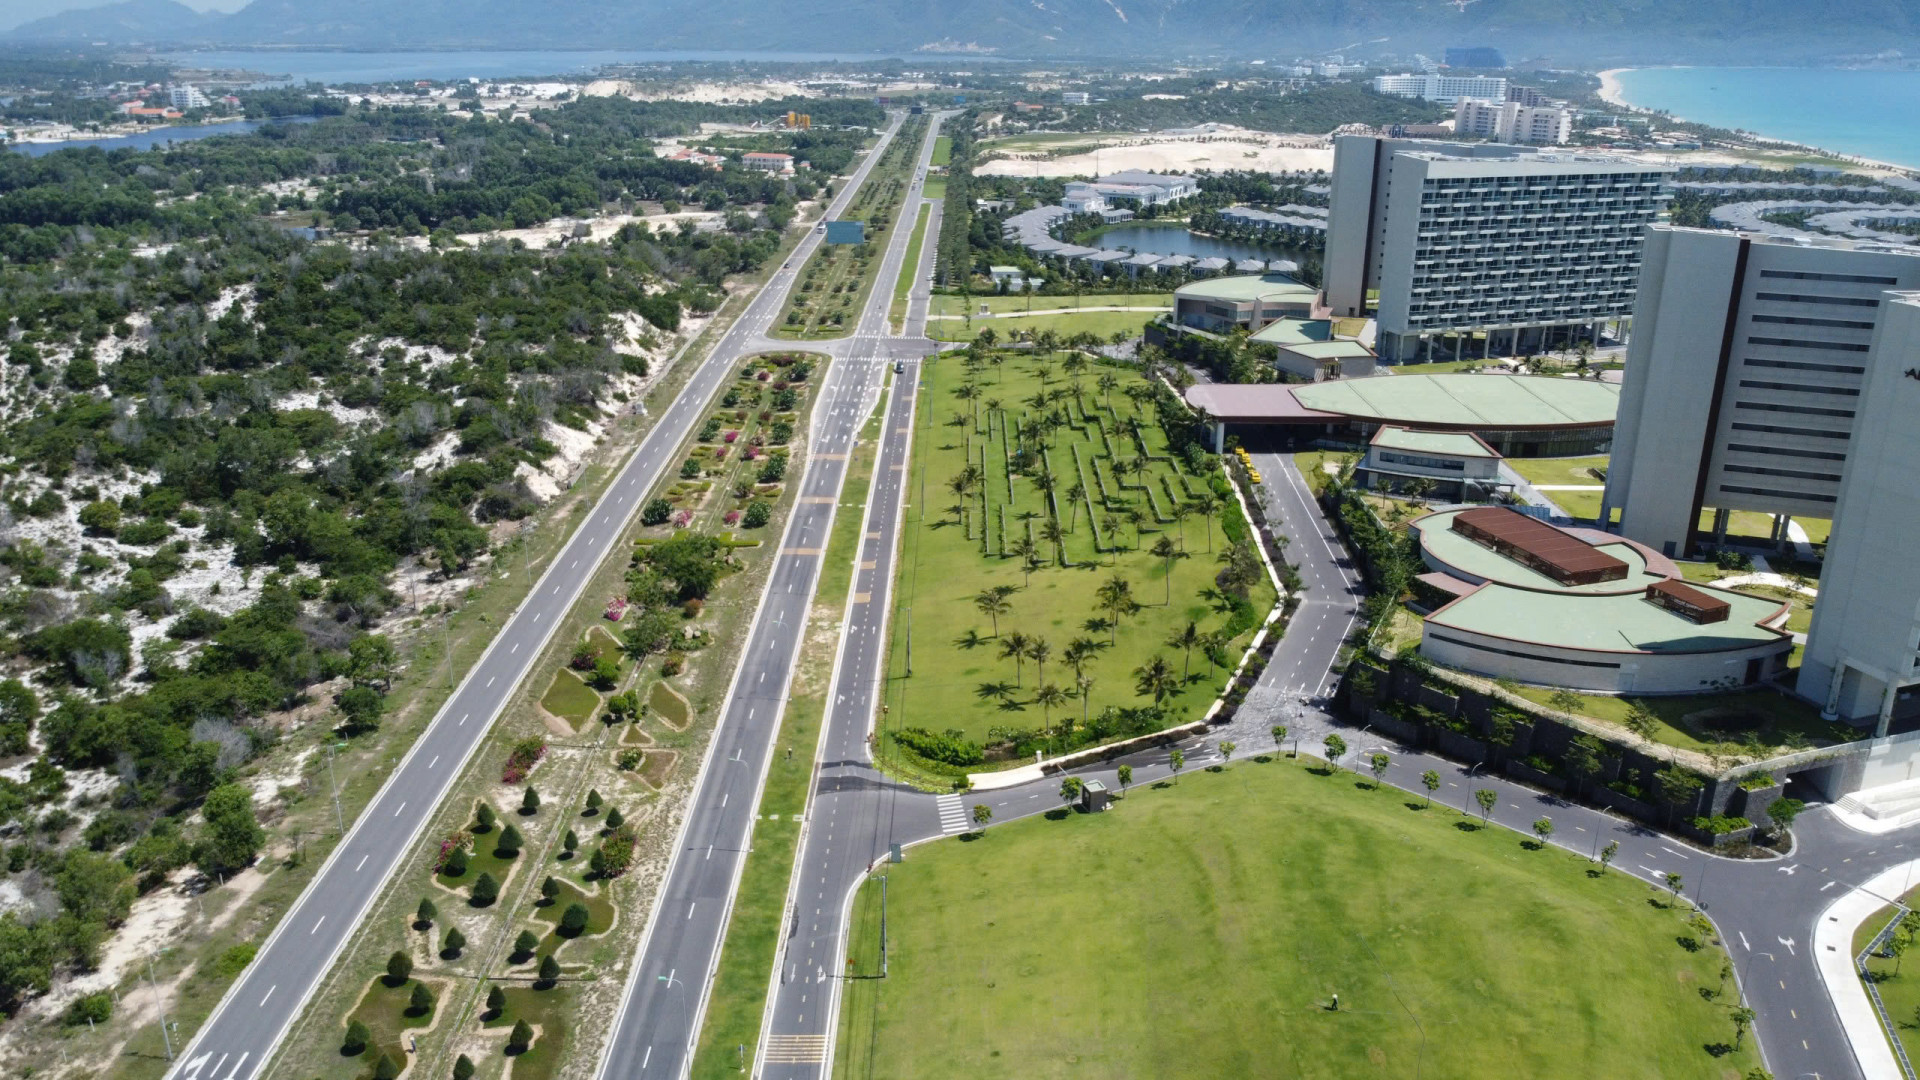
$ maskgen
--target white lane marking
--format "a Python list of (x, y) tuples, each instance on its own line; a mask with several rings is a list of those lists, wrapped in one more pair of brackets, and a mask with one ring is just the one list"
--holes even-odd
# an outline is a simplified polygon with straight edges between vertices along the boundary
[(652, 1048), (649, 1044), (643, 1057), (642, 1069), (646, 1069), (650, 1060)]
[(277, 984), (276, 984), (270, 988), (261, 1000), (260, 1007), (264, 1007), (277, 988)]
[(436, 765), (440, 755), (436, 755), (429, 763), (428, 768), (431, 769)]
[(517, 653), (517, 650), (519, 642), (515, 642), (510, 650), (510, 654)]
[(1671, 848), (1662, 845), (1662, 849), (1674, 855), (1683, 859), (1689, 859), (1690, 857)]
[(458, 726), (462, 726), (469, 717), (471, 713), (464, 713), (457, 725)]
[(686, 919), (690, 920), (693, 916), (694, 912), (697, 907), (697, 902), (691, 902), (689, 906), (689, 911)]
[(489, 677), (488, 683), (486, 684), (489, 689), (492, 686), (497, 676)]
[[(227, 1075), (226, 1080), (232, 1080), (240, 1071), (244, 1064), (250, 1056), (250, 1052), (243, 1052), (231, 1071)], [(225, 1055), (221, 1058), (224, 1062)]]
[(403, 801), (396, 809), (393, 816), (396, 817), (404, 810), (406, 803)]
[(324, 923), (326, 916), (322, 915), (316, 922), (310, 932), (310, 936), (317, 932), (321, 925)]
[(710, 843), (706, 853), (705, 860), (702, 861), (710, 861), (714, 845)]

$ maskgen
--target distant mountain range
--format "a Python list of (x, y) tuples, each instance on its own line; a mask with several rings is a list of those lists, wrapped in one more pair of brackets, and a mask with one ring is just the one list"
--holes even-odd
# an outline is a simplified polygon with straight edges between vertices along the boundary
[(1838, 53), (1920, 49), (1920, 0), (947, 0), (431, 0), (256, 0), (232, 15), (202, 14), (172, 0), (126, 0), (34, 20), (6, 35), (6, 40), (72, 43), (431, 49), (590, 48), (820, 51), (907, 54), (921, 50), (977, 49), (1010, 56), (1288, 57), (1332, 50), (1436, 54), (1448, 44), (1489, 44), (1511, 57), (1650, 62), (1814, 59)]

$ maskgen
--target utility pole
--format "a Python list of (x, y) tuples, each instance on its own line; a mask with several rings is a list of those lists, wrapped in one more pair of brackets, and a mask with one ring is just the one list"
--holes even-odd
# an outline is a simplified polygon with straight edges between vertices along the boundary
[(909, 604), (907, 611), (906, 662), (906, 673), (909, 677), (913, 674), (912, 661), (912, 608)]
[(153, 970), (152, 954), (149, 949), (147, 963), (150, 986), (155, 993), (156, 1001), (160, 1008), (160, 1020), (167, 1059), (170, 1064), (174, 1059), (168, 1027), (168, 1019)]

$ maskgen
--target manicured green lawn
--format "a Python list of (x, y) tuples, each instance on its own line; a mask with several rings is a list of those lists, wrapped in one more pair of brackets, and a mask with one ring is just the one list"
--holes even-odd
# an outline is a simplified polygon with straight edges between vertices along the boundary
[[(363, 1076), (370, 1078), (383, 1052), (402, 1068), (409, 1062), (405, 1041), (407, 1031), (425, 1027), (432, 1023), (434, 1010), (418, 1015), (410, 1015), (409, 1000), (418, 979), (410, 979), (398, 986), (389, 986), (383, 976), (374, 980), (351, 1017), (366, 1024), (371, 1034), (368, 1046), (357, 1059), (366, 1066)], [(446, 989), (446, 983), (437, 981), (427, 984), (436, 997), (435, 1011), (440, 1007), (439, 998)]]
[(1809, 631), (1813, 606), (1812, 600), (1800, 594), (1769, 586), (1751, 585), (1736, 587), (1739, 592), (1789, 604), (1791, 608), (1785, 628), (1790, 632), (1805, 633)]
[[(1753, 1039), (1717, 1058), (1705, 1049), (1735, 1040), (1719, 973), (1727, 955), (1711, 941), (1690, 953), (1676, 939), (1696, 933), (1653, 887), (1558, 849), (1530, 850), (1509, 830), (1463, 828), (1459, 812), (1393, 791), (1365, 790), (1352, 772), (1323, 776), (1282, 759), (1184, 776), (1178, 785), (1138, 789), (1107, 814), (1032, 818), (911, 850), (902, 864), (887, 866), (888, 978), (847, 980), (836, 1060), (840, 1078), (915, 1078), (1386, 1077), (1739, 1077), (1758, 1062)], [(877, 973), (878, 888), (870, 882), (856, 906), (855, 972)]]
[[(1813, 745), (1825, 745), (1859, 738), (1861, 733), (1845, 725), (1822, 722), (1815, 706), (1766, 690), (1756, 690), (1735, 695), (1696, 695), (1629, 697), (1578, 694), (1581, 704), (1575, 712), (1622, 727), (1622, 737), (1631, 740), (1624, 727), (1631, 706), (1646, 706), (1659, 720), (1651, 736), (1654, 741), (1686, 749), (1706, 751), (1716, 739), (1737, 740), (1747, 731), (1755, 731), (1762, 743), (1770, 747), (1785, 745), (1797, 735)], [(1558, 709), (1549, 699), (1554, 691), (1525, 685), (1518, 692), (1529, 700)], [(1724, 709), (1718, 720), (1708, 714)]]
[[(599, 894), (589, 894), (561, 874), (556, 874), (560, 892), (552, 903), (535, 907), (531, 917), (552, 927), (542, 938), (538, 953), (555, 953), (561, 961), (566, 962), (576, 959), (561, 951), (569, 941), (590, 938), (604, 934), (613, 926), (617, 911), (603, 889)], [(564, 936), (559, 931), (559, 923), (569, 904), (582, 903), (590, 913), (587, 929), (575, 937)]]
[[(1347, 451), (1316, 450), (1297, 453), (1293, 455), (1294, 464), (1311, 490), (1317, 494), (1323, 489), (1331, 475), (1325, 470), (1328, 464), (1341, 466), (1358, 455)], [(1274, 477), (1272, 482), (1283, 482), (1282, 478)]]
[(1585, 521), (1597, 521), (1603, 500), (1604, 490), (1600, 488), (1589, 490), (1567, 491), (1551, 491), (1543, 493), (1574, 519)]
[(573, 993), (563, 982), (551, 988), (535, 989), (526, 985), (502, 985), (507, 1004), (499, 1015), (483, 1015), (483, 1027), (510, 1029), (515, 1022), (523, 1019), (536, 1029), (536, 1037), (530, 1047), (514, 1059), (511, 1074), (514, 1080), (545, 1080), (558, 1072), (567, 1040)]
[[(1905, 973), (1903, 961), (1876, 956), (1867, 961), (1868, 970), (1878, 977), (1876, 987), (1889, 1016), (1895, 1023), (1897, 1036), (1909, 1058), (1920, 1055), (1920, 1027), (1912, 1023), (1920, 1006), (1920, 968), (1913, 974)], [(1897, 913), (1891, 906), (1876, 912), (1858, 926), (1852, 944), (1852, 955), (1858, 956)], [(1910, 907), (1920, 898), (1920, 889), (1902, 898), (1902, 902)]]
[(961, 296), (953, 293), (935, 294), (931, 299), (930, 314), (959, 315), (970, 311), (976, 314), (984, 303), (992, 313), (1039, 311), (1068, 308), (1106, 306), (1172, 308), (1172, 293), (1153, 293), (1086, 294), (1081, 296), (1036, 294), (1030, 298), (1022, 294)]
[(938, 201), (944, 199), (946, 194), (947, 180), (942, 176), (930, 176), (923, 182), (922, 195), (927, 199)]
[[(1764, 544), (1773, 527), (1772, 515), (1746, 511), (1735, 511), (1730, 514), (1728, 538), (1743, 538), (1749, 543)], [(1796, 517), (1792, 520), (1807, 532), (1810, 543), (1825, 544), (1831, 531), (1831, 520), (1825, 519)], [(1714, 513), (1710, 508), (1702, 511), (1698, 526), (1702, 533), (1711, 535)]]
[[(1532, 483), (1552, 485), (1604, 485), (1604, 480), (1597, 478), (1587, 470), (1596, 469), (1604, 473), (1610, 461), (1609, 455), (1578, 457), (1508, 458), (1507, 464)], [(1555, 492), (1549, 494), (1558, 495), (1567, 493)]]
[(651, 713), (659, 717), (666, 723), (676, 728), (684, 729), (688, 723), (690, 718), (686, 701), (663, 683), (656, 682), (651, 689), (647, 700)]
[(942, 135), (936, 136), (930, 158), (930, 165), (938, 167), (948, 166), (951, 160), (951, 137)]
[[(1019, 445), (1014, 430), (1040, 415), (1028, 399), (1041, 392), (1040, 361), (1018, 352), (980, 373), (980, 430), (952, 423), (972, 410), (956, 393), (969, 379), (959, 356), (942, 357), (926, 366), (912, 461), (925, 473), (926, 500), (907, 522), (893, 619), (888, 728), (958, 729), (974, 742), (993, 743), (992, 729), (1040, 732), (1049, 718), (1034, 693), (1043, 682), (1073, 694), (1076, 678), (1062, 655), (1072, 640), (1084, 637), (1104, 645), (1083, 668), (1094, 682), (1084, 711), (1151, 705), (1136, 689), (1135, 671), (1158, 655), (1179, 674), (1187, 665), (1183, 650), (1165, 642), (1191, 619), (1202, 634), (1227, 625), (1225, 606), (1202, 595), (1213, 587), (1228, 513), (1158, 524), (1156, 510), (1171, 510), (1168, 487), (1183, 500), (1206, 490), (1206, 478), (1177, 473), (1169, 458), (1149, 462), (1144, 489), (1136, 475), (1123, 488), (1112, 470), (1114, 459), (1090, 417), (1079, 430), (1063, 424), (1047, 442), (1066, 557), (1074, 564), (1066, 567), (1041, 532), (1050, 515), (1034, 478), (1009, 469), (1009, 456)], [(1127, 433), (1137, 415), (1149, 456), (1168, 453), (1160, 426), (1123, 393), (1141, 377), (1130, 367), (1092, 367), (1081, 376), (1081, 407), (1067, 398), (1047, 407), (1105, 416), (1096, 380), (1109, 372), (1119, 380), (1106, 423), (1114, 454), (1131, 462), (1140, 448)], [(1167, 701), (1170, 721), (1196, 718), (1218, 691), (1221, 679), (1200, 649), (1193, 650), (1188, 681)], [(1102, 615), (1096, 593), (1115, 575), (1127, 582), (1141, 608), (1113, 630), (1088, 624)], [(1033, 661), (1001, 658), (1001, 648), (1014, 632), (1045, 639), (1053, 649), (1042, 673)], [(965, 529), (947, 481), (964, 470), (970, 455), (984, 480), (968, 497)], [(1011, 611), (994, 621), (974, 605), (979, 592), (999, 585), (1010, 588)], [(1028, 576), (1010, 552), (1031, 526), (1041, 565)], [(1271, 608), (1275, 594), (1264, 578), (1250, 596), (1255, 625)], [(1160, 537), (1172, 538), (1187, 557), (1173, 559), (1170, 582), (1164, 560), (1149, 552)], [(1082, 717), (1082, 702), (1073, 699), (1051, 708), (1051, 724)], [(1072, 389), (1057, 357), (1048, 364), (1051, 389)], [(905, 634), (912, 608), (913, 675), (905, 678)], [(1130, 508), (1144, 514), (1141, 535), (1124, 520)], [(1088, 494), (1076, 504), (1067, 494), (1078, 483)], [(985, 435), (989, 401), (1001, 405)], [(910, 498), (922, 503), (917, 475)]]
[(992, 327), (1000, 341), (1010, 341), (1018, 333), (1036, 334), (1049, 328), (1062, 337), (1089, 331), (1105, 339), (1117, 331), (1124, 331), (1130, 336), (1137, 336), (1154, 316), (1151, 312), (1128, 311), (1086, 311), (1049, 315), (1023, 316), (973, 320), (969, 323), (962, 320), (929, 320), (928, 334), (938, 340), (959, 342), (970, 341), (983, 329)]
[(542, 707), (551, 713), (577, 726), (591, 717), (600, 704), (599, 695), (569, 670), (563, 669), (556, 672), (551, 685), (541, 702)]

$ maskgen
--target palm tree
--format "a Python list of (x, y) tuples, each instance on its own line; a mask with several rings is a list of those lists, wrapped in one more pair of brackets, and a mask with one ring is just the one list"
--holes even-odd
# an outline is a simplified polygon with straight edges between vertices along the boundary
[(976, 336), (975, 340), (984, 347), (989, 349), (998, 341), (998, 336), (995, 330), (991, 327), (987, 327), (980, 331)]
[(1016, 686), (1020, 685), (1022, 678), (1022, 664), (1027, 655), (1029, 640), (1023, 632), (1013, 631), (1000, 643), (1000, 659), (1013, 659), (1016, 664)]
[(1072, 640), (1063, 651), (1062, 660), (1072, 668), (1077, 679), (1083, 675), (1085, 666), (1104, 645), (1091, 638), (1080, 637)]
[(1083, 704), (1083, 711), (1082, 724), (1086, 724), (1091, 691), (1095, 680), (1083, 674), (1076, 673), (1076, 685), (1079, 696)]
[(1030, 587), (1030, 575), (1035, 566), (1038, 552), (1031, 540), (1023, 537), (1010, 546), (1010, 553), (1020, 560), (1026, 587)]
[(1043, 709), (1043, 729), (1050, 736), (1050, 709), (1064, 703), (1066, 696), (1059, 686), (1051, 684), (1044, 684), (1037, 689), (1034, 698), (1035, 703), (1040, 705)]
[(1176, 558), (1187, 558), (1186, 554), (1178, 550), (1172, 539), (1163, 535), (1156, 542), (1150, 554), (1163, 559), (1166, 596), (1163, 606), (1170, 606), (1171, 564)]
[(1117, 627), (1120, 620), (1138, 610), (1139, 605), (1132, 595), (1130, 582), (1115, 574), (1100, 586), (1096, 595), (1101, 608), (1112, 617), (1113, 629), (1111, 644), (1117, 642)]
[(1150, 696), (1157, 705), (1178, 689), (1178, 680), (1164, 659), (1156, 655), (1147, 663), (1135, 669), (1136, 689), (1141, 696)]
[(1189, 620), (1183, 629), (1174, 633), (1167, 639), (1166, 644), (1170, 647), (1182, 649), (1184, 653), (1182, 679), (1186, 679), (1190, 671), (1190, 656), (1192, 648), (1205, 644), (1207, 636), (1198, 631), (1195, 622)]
[(1096, 387), (1102, 393), (1105, 405), (1109, 412), (1111, 411), (1111, 393), (1119, 384), (1117, 377), (1110, 372), (1102, 372), (1096, 379)]
[(1143, 510), (1136, 506), (1129, 506), (1124, 514), (1127, 521), (1136, 531), (1136, 542), (1134, 548), (1137, 552), (1143, 538), (1143, 526), (1146, 519), (1146, 515)]
[[(982, 392), (978, 386), (968, 381), (954, 391), (956, 397), (971, 404), (982, 396)], [(972, 410), (977, 420), (977, 407)]]
[(1108, 550), (1110, 554), (1117, 552), (1118, 544), (1114, 539), (1121, 522), (1117, 516), (1111, 513), (1105, 513), (1101, 519), (1101, 526), (1110, 538)]
[(951, 508), (957, 511), (957, 523), (964, 523), (967, 509), (967, 498), (972, 487), (972, 481), (963, 474), (957, 474), (948, 481), (948, 486), (958, 501)]
[(1012, 606), (1001, 586), (982, 590), (974, 597), (974, 605), (981, 613), (989, 615), (992, 622), (994, 631), (993, 636), (997, 638), (997, 619), (1000, 614), (1010, 614)]
[(1207, 549), (1209, 553), (1213, 552), (1211, 526), (1211, 519), (1214, 514), (1223, 508), (1224, 502), (1217, 494), (1211, 491), (1205, 491), (1194, 499), (1192, 507), (1204, 516), (1207, 532)]
[(1077, 528), (1077, 514), (1080, 506), (1087, 496), (1087, 491), (1083, 484), (1077, 481), (1067, 489), (1065, 496), (1070, 503), (1071, 509), (1070, 523), (1068, 527), (1069, 533)]
[(1051, 471), (1043, 467), (1041, 471), (1033, 479), (1033, 484), (1042, 496), (1043, 506), (1048, 502), (1046, 497), (1051, 495), (1057, 486), (1057, 480)]
[(1004, 362), (1004, 357), (996, 353), (988, 357), (988, 363), (992, 368), (996, 369), (996, 382), (1003, 382), (1004, 376), (1004, 371), (997, 369), (1002, 369)]
[(1041, 532), (1044, 539), (1055, 546), (1057, 554), (1061, 551), (1064, 541), (1064, 531), (1055, 518), (1050, 518), (1041, 525)]
[(1036, 635), (1027, 643), (1027, 656), (1036, 662), (1037, 671), (1036, 678), (1037, 683), (1044, 683), (1044, 664), (1051, 655), (1052, 651), (1051, 645), (1044, 636)]

